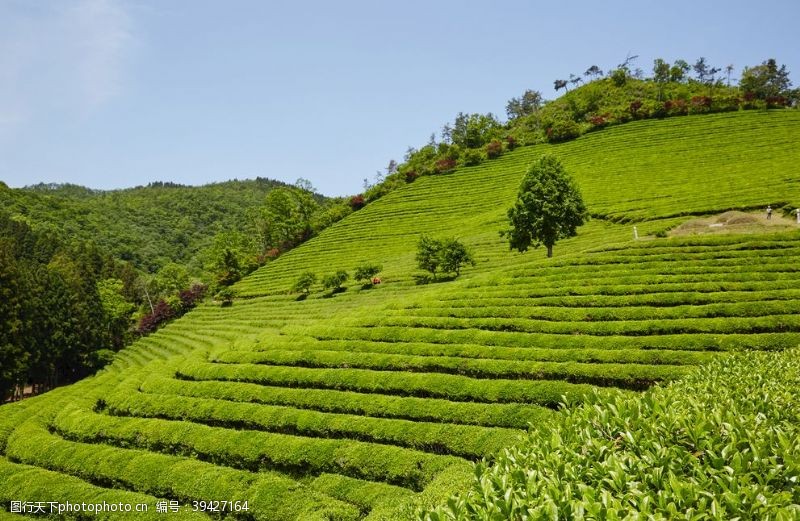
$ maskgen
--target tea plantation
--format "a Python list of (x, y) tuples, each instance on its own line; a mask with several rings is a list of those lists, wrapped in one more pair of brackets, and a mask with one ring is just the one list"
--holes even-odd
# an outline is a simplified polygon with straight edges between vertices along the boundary
[[(404, 519), (470, 486), (474, 473), (470, 465), (518, 442), (526, 429), (552, 423), (561, 401), (576, 409), (585, 400), (601, 409), (606, 396), (612, 401), (634, 399), (651, 386), (693, 376), (699, 364), (722, 363), (731, 352), (746, 349), (769, 352), (800, 346), (800, 232), (660, 238), (652, 235), (675, 226), (690, 216), (800, 204), (800, 112), (788, 110), (697, 116), (637, 122), (590, 134), (568, 143), (522, 148), (491, 161), (447, 175), (424, 177), (365, 207), (237, 284), (233, 306), (208, 303), (120, 353), (116, 362), (94, 377), (0, 409), (0, 510), (11, 510), (11, 501), (147, 503), (148, 513), (108, 513), (84, 518), (162, 519), (227, 517), (234, 519)], [(511, 253), (499, 233), (527, 166), (542, 153), (556, 154), (578, 182), (593, 218), (574, 238), (557, 243), (552, 260), (539, 251)], [(478, 262), (455, 280), (416, 285), (415, 244), (421, 232), (437, 237), (457, 236), (471, 247)], [(298, 275), (309, 270), (319, 275), (353, 269), (364, 261), (382, 264), (381, 284), (367, 289), (355, 283), (335, 295), (316, 288), (304, 299), (288, 292)], [(193, 512), (193, 501), (229, 501), (238, 506), (223, 513)], [(157, 501), (179, 501), (180, 513), (156, 513)], [(0, 511), (0, 519), (22, 517)], [(632, 224), (643, 238), (633, 241)]]

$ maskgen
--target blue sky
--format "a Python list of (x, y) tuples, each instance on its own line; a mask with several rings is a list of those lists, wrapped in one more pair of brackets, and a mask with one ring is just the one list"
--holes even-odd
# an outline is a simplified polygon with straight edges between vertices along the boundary
[(694, 60), (703, 55), (713, 65), (741, 68), (773, 57), (788, 66), (796, 85), (800, 82), (800, 41), (797, 36), (800, 2), (790, 0), (758, 4), (743, 1), (599, 2), (357, 1), (321, 2), (109, 0), (0, 0), (0, 180), (14, 187), (40, 182), (67, 182), (105, 189), (133, 186), (159, 180), (193, 184), (261, 176), (291, 182), (303, 176), (325, 195), (354, 194), (392, 159), (401, 160), (408, 146), (422, 145), (459, 111), (504, 114), (505, 102), (530, 87), (553, 99), (553, 80), (581, 73), (594, 63), (605, 70), (622, 61), (628, 53), (640, 55), (637, 65), (649, 73), (653, 58)]

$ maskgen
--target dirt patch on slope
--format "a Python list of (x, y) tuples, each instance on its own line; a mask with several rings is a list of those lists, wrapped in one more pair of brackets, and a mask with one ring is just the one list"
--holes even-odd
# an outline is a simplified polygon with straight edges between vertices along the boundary
[(767, 219), (766, 212), (751, 213), (738, 211), (727, 211), (722, 214), (692, 219), (681, 224), (669, 232), (668, 236), (678, 236), (725, 233), (765, 233), (800, 229), (800, 225), (796, 223), (795, 218), (784, 217), (773, 210), (771, 219)]

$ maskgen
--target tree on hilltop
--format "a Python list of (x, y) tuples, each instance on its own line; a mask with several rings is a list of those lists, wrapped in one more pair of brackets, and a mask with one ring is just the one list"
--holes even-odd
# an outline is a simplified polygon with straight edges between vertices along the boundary
[(567, 174), (560, 161), (553, 156), (545, 155), (530, 167), (520, 186), (517, 200), (508, 213), (510, 228), (501, 231), (501, 236), (508, 237), (510, 248), (525, 252), (530, 246), (537, 247), (543, 244), (547, 249), (547, 256), (551, 258), (554, 244), (560, 239), (575, 236), (577, 227), (583, 224), (587, 218), (587, 211), (578, 188), (572, 178)]
[(760, 65), (744, 68), (740, 81), (740, 88), (746, 94), (750, 94), (759, 99), (769, 99), (787, 95), (792, 84), (789, 78), (789, 73), (786, 69), (785, 65), (778, 66), (775, 59), (768, 59)]

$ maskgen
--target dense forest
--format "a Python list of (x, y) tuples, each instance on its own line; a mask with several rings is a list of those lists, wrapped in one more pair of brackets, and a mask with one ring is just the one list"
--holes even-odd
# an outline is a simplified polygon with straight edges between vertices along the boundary
[(163, 182), (124, 190), (100, 191), (74, 185), (41, 184), (14, 190), (0, 182), (0, 293), (0, 399), (19, 394), (27, 384), (35, 392), (78, 379), (106, 364), (116, 352), (138, 336), (152, 332), (162, 324), (185, 313), (207, 294), (216, 295), (246, 274), (306, 240), (353, 210), (347, 200), (322, 197), (303, 179), (294, 186), (265, 178), (192, 187)]

